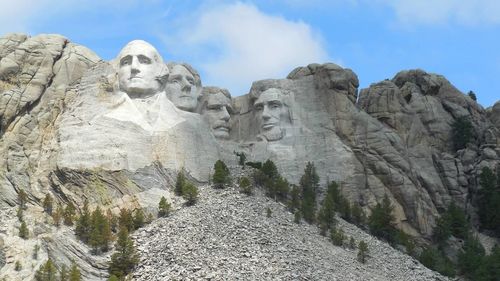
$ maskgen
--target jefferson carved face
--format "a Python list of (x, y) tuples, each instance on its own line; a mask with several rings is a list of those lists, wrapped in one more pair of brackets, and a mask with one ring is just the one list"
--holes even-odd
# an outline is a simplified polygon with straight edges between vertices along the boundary
[(225, 95), (221, 91), (214, 93), (209, 93), (203, 98), (207, 100), (203, 104), (203, 106), (201, 114), (209, 124), (213, 133), (216, 138), (223, 139), (228, 139), (231, 128), (230, 127), (230, 120), (232, 111), (231, 102), (230, 98)]
[(275, 141), (284, 137), (284, 128), (290, 124), (290, 118), (288, 108), (283, 100), (283, 94), (279, 89), (271, 88), (261, 93), (261, 94), (254, 104), (254, 113), (260, 134), (265, 137), (269, 141)]
[(171, 69), (169, 77), (167, 81), (166, 88), (167, 96), (174, 104), (178, 108), (187, 111), (194, 112), (196, 108), (198, 103), (198, 99), (201, 93), (201, 87), (200, 83), (196, 80), (195, 76), (184, 65), (178, 64)]
[(145, 41), (139, 40), (134, 40), (127, 44), (121, 51), (118, 57), (119, 63), (118, 77), (120, 90), (127, 93), (130, 97), (146, 97), (154, 94), (160, 91), (161, 85), (160, 81), (164, 66), (161, 57), (155, 48)]

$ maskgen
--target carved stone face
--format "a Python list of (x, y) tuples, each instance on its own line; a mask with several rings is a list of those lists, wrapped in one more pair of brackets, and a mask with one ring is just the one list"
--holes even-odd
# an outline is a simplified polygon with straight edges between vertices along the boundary
[(254, 112), (259, 130), (260, 134), (264, 136), (269, 141), (275, 141), (284, 137), (284, 127), (289, 124), (290, 117), (287, 106), (283, 103), (283, 94), (277, 89), (272, 88), (262, 92), (258, 99), (254, 102)]
[(119, 63), (118, 77), (120, 90), (127, 93), (130, 97), (146, 97), (154, 94), (160, 91), (161, 85), (159, 78), (164, 67), (159, 54), (156, 49), (146, 42), (140, 40), (136, 40), (129, 43), (123, 48), (118, 57)]
[(229, 138), (230, 129), (230, 114), (232, 111), (231, 100), (227, 97), (221, 92), (213, 94), (208, 94), (206, 99), (206, 103), (203, 107), (202, 112), (203, 117), (207, 120), (215, 137), (221, 139), (225, 139)]
[(201, 88), (196, 85), (195, 79), (192, 73), (185, 67), (181, 65), (175, 65), (171, 70), (169, 77), (167, 81), (166, 90), (168, 98), (172, 101), (177, 108), (187, 111), (194, 112), (197, 106), (199, 97), (201, 92)]

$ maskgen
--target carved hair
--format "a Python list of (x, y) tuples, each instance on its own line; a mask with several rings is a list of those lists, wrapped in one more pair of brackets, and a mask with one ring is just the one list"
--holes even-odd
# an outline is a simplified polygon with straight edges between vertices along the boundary
[(191, 74), (194, 78), (194, 82), (197, 87), (201, 87), (202, 85), (200, 76), (198, 72), (190, 65), (186, 63), (182, 63), (170, 62), (166, 64), (168, 65), (167, 66), (170, 71), (171, 72), (176, 65), (180, 65), (187, 69)]
[(206, 86), (208, 87), (203, 87), (202, 93), (199, 100), (198, 108), (196, 112), (201, 113), (203, 112), (206, 106), (208, 100), (208, 96), (216, 94), (221, 93), (226, 97), (232, 102), (232, 98), (230, 93), (227, 89), (223, 88), (216, 87), (210, 86)]

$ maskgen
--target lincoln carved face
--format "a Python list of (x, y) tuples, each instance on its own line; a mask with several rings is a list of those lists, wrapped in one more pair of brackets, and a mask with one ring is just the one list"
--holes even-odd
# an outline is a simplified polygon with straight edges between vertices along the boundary
[(290, 116), (288, 106), (285, 102), (285, 96), (279, 89), (271, 88), (261, 93), (260, 95), (254, 103), (253, 108), (255, 118), (260, 134), (269, 141), (275, 141), (281, 139), (285, 134), (285, 128), (290, 125)]
[(177, 64), (170, 68), (170, 74), (166, 86), (167, 97), (170, 99), (177, 108), (187, 111), (194, 112), (198, 104), (198, 100), (201, 93), (201, 82), (198, 74), (191, 68), (182, 64)]
[(153, 95), (161, 90), (162, 85), (161, 81), (168, 73), (159, 54), (155, 48), (147, 42), (140, 40), (134, 40), (129, 43), (123, 48), (118, 56), (119, 63), (118, 78), (120, 90), (126, 93), (131, 97), (145, 97)]
[(232, 110), (231, 101), (229, 93), (227, 90), (221, 89), (212, 89), (208, 91), (204, 91), (202, 98), (202, 106), (201, 113), (202, 115), (208, 123), (215, 137), (219, 139), (228, 139), (231, 129), (230, 125), (230, 121)]

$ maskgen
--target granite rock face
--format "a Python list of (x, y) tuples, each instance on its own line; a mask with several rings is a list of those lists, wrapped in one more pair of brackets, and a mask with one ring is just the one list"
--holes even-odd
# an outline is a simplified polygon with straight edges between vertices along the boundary
[[(201, 184), (209, 180), (214, 162), (221, 158), (233, 169), (237, 164), (236, 152), (245, 152), (248, 161), (273, 160), (281, 173), (291, 183), (297, 184), (308, 161), (314, 163), (321, 180), (320, 198), (328, 181), (336, 180), (351, 203), (360, 205), (367, 212), (387, 194), (393, 204), (398, 226), (409, 234), (428, 239), (439, 213), (453, 201), (464, 208), (474, 217), (475, 191), (479, 190), (478, 175), (483, 167), (498, 168), (500, 153), (500, 102), (486, 110), (458, 90), (442, 76), (419, 70), (402, 71), (392, 79), (376, 83), (358, 93), (359, 80), (353, 71), (331, 63), (310, 65), (296, 68), (284, 79), (254, 81), (248, 94), (232, 98), (228, 91), (217, 87), (206, 87), (202, 92), (200, 75), (188, 64), (165, 63), (154, 47), (143, 41), (128, 44), (112, 62), (105, 62), (90, 50), (59, 35), (40, 35), (32, 37), (20, 34), (11, 34), (0, 38), (0, 225), (0, 266), (0, 278), (14, 273), (14, 260), (28, 258), (34, 243), (41, 244), (41, 257), (52, 257), (62, 264), (75, 259), (88, 280), (97, 280), (106, 273), (104, 262), (107, 257), (93, 256), (67, 229), (59, 232), (39, 222), (51, 220), (40, 211), (43, 197), (50, 193), (60, 203), (72, 202), (80, 207), (86, 198), (93, 208), (98, 205), (116, 212), (121, 208), (141, 208), (155, 214), (160, 196), (164, 196), (178, 209), (183, 202), (172, 194), (176, 173), (183, 168), (191, 181)], [(17, 221), (13, 218), (20, 189), (28, 194), (27, 216), (34, 231), (26, 245), (17, 236)], [(472, 123), (473, 137), (464, 149), (456, 151), (453, 145), (453, 123), (460, 118), (465, 118)], [(33, 272), (26, 271), (17, 276), (29, 279)], [(207, 272), (193, 269), (193, 277)], [(280, 273), (261, 273), (270, 278)], [(144, 264), (140, 269), (153, 275)], [(178, 261), (192, 267), (190, 261)], [(254, 208), (241, 203), (241, 208)], [(297, 259), (298, 264), (310, 264)]]

